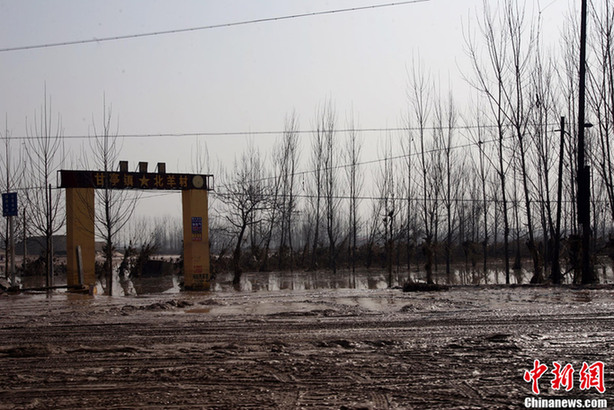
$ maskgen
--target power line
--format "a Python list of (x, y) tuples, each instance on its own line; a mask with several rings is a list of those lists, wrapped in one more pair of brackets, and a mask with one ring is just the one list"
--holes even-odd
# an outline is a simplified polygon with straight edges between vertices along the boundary
[[(355, 164), (345, 164), (321, 168), (320, 171), (325, 172), (323, 171), (346, 168), (353, 166), (360, 166), (401, 159), (408, 158), (421, 155), (425, 155), (448, 150), (452, 151), (458, 149), (466, 148), (478, 145), (478, 142), (471, 142), (469, 143), (447, 147), (434, 148), (424, 151), (424, 153), (420, 151), (416, 151), (395, 156), (379, 158), (372, 160), (358, 162)], [(317, 170), (306, 170), (304, 171), (300, 171), (293, 173), (293, 176), (300, 176), (315, 173)], [(249, 182), (262, 182), (279, 178), (275, 175), (258, 179), (252, 180)], [(500, 141), (499, 137), (488, 140), (480, 141), (479, 144), (487, 144)], [(219, 188), (227, 188), (236, 184), (219, 184)], [(515, 136), (509, 136), (502, 139), (504, 140), (514, 139)]]
[[(441, 197), (425, 197), (412, 196), (408, 201), (415, 202), (439, 202), (443, 204), (447, 202), (456, 203), (479, 203), (498, 204), (503, 202), (502, 198), (490, 197), (486, 200), (479, 198), (471, 198), (455, 197), (448, 199)], [(391, 196), (359, 195), (354, 198), (348, 195), (335, 195), (329, 196), (322, 194), (319, 198), (324, 199), (329, 198), (337, 200), (351, 200), (351, 199), (371, 201), (384, 200), (395, 202), (407, 202), (409, 198), (401, 196)], [(319, 197), (314, 194), (294, 194), (292, 198), (311, 199), (315, 199)], [(553, 200), (539, 199), (532, 199), (530, 204), (552, 204)], [(263, 197), (270, 198), (275, 196), (278, 198), (290, 197), (290, 195), (275, 194), (264, 194)], [(517, 202), (516, 206), (525, 206), (524, 200), (512, 201), (506, 200), (511, 203)], [(562, 203), (568, 204), (575, 203), (573, 199), (561, 200)], [(610, 200), (595, 200), (594, 203), (610, 203)], [(219, 196), (227, 195), (227, 193), (213, 191), (211, 192)]]
[(195, 27), (134, 34), (79, 40), (24, 46), (0, 48), (0, 52), (22, 51), (29, 50), (96, 43), (133, 39), (158, 36), (223, 28), (262, 23), (326, 15), (377, 9), (381, 8), (394, 7), (431, 1), (429, 0), (409, 0), (405, 1), (356, 7), (313, 12), (289, 15), (248, 20), (236, 22), (226, 23)]
[[(319, 169), (323, 172), (329, 170), (347, 168), (351, 166), (361, 166), (402, 159), (408, 159), (415, 156), (424, 155), (450, 150), (449, 151), (467, 148), (481, 144), (487, 144), (514, 139), (514, 134), (501, 139), (497, 137), (487, 140), (483, 140), (456, 145), (448, 147), (437, 147), (422, 151), (415, 151), (408, 153), (404, 153), (399, 155), (358, 162), (354, 164), (343, 164)], [(387, 131), (404, 131), (431, 130), (440, 130), (442, 127), (406, 127), (404, 128), (375, 128), (335, 130), (335, 132)], [(494, 128), (498, 125), (468, 125), (453, 128), (456, 129)], [(250, 180), (250, 183), (269, 181), (280, 177), (274, 174), (273, 176)], [(292, 177), (298, 177), (316, 172), (316, 170), (295, 171)], [(292, 131), (301, 134), (311, 133), (316, 132), (313, 130)], [(227, 188), (236, 184), (230, 183), (228, 184), (218, 184), (219, 188)], [(151, 197), (167, 195), (171, 193), (161, 193), (151, 195)], [(256, 134), (269, 134), (270, 132), (261, 131)], [(25, 190), (38, 189), (37, 187), (25, 188)], [(236, 135), (232, 133), (222, 133), (225, 135)], [(286, 131), (275, 131), (282, 134)], [(217, 192), (218, 195), (224, 195), (221, 192)], [(187, 134), (174, 134), (177, 135), (189, 135)], [(365, 199), (376, 199), (370, 197)], [(547, 124), (548, 127), (554, 124)], [(19, 139), (17, 138), (7, 138), (10, 139)], [(194, 134), (198, 136), (203, 134)], [(87, 137), (91, 139), (96, 137)], [(156, 134), (160, 136), (163, 134)]]
[[(150, 133), (116, 134), (109, 136), (115, 138), (133, 139), (144, 138), (170, 138), (203, 137), (264, 136), (283, 135), (289, 132), (295, 133), (300, 135), (305, 134), (314, 134), (319, 130), (296, 130), (292, 131), (280, 130), (270, 130), (268, 131), (236, 131), (216, 132), (206, 131), (196, 132)], [(342, 134), (355, 132), (370, 133), (396, 132), (429, 131), (441, 130), (442, 126), (432, 126), (428, 127), (410, 127), (356, 128), (334, 129), (333, 132)], [(473, 125), (455, 126), (453, 130), (495, 129), (499, 126), (493, 123), (488, 125)], [(0, 140), (34, 140), (42, 138), (37, 136), (0, 136)], [(58, 137), (62, 139), (89, 139), (102, 138), (102, 136), (90, 135), (76, 135), (65, 135)], [(559, 125), (553, 123), (545, 125), (549, 127)]]
[[(143, 195), (139, 198), (144, 200), (159, 197), (166, 197), (179, 194), (182, 191), (141, 191), (136, 189), (134, 190), (123, 190), (141, 194)], [(480, 198), (471, 198), (454, 197), (447, 201), (458, 203), (501, 203), (503, 199), (490, 197), (485, 201)], [(369, 195), (361, 195), (354, 198), (358, 200), (388, 200), (398, 202), (407, 202), (408, 198), (399, 196), (392, 196), (388, 197)], [(434, 198), (430, 197), (427, 198), (414, 196), (410, 200), (413, 202), (422, 202), (426, 201), (433, 202), (437, 201), (443, 203), (447, 200), (443, 197)], [(31, 186), (27, 187), (15, 188), (16, 191), (42, 190), (47, 188), (40, 186)], [(317, 198), (315, 194), (293, 194), (292, 198), (310, 199)], [(333, 195), (331, 199), (346, 200), (353, 199), (348, 195)], [(529, 202), (536, 204), (543, 204), (551, 202), (544, 199), (533, 199)], [(598, 204), (607, 204), (611, 201), (603, 199), (596, 199), (591, 201)], [(227, 192), (211, 191), (211, 194), (219, 196), (227, 195)], [(566, 199), (561, 202), (568, 204), (574, 203), (575, 200)], [(277, 198), (289, 197), (289, 195), (277, 194)], [(66, 188), (52, 187), (53, 190), (62, 190)], [(276, 196), (272, 194), (265, 194), (266, 198)], [(521, 203), (524, 207), (524, 201), (519, 200), (515, 202)], [(120, 198), (120, 201), (130, 200)], [(308, 173), (313, 171), (304, 171)], [(326, 197), (323, 194), (321, 198)], [(512, 203), (515, 201), (507, 201)]]

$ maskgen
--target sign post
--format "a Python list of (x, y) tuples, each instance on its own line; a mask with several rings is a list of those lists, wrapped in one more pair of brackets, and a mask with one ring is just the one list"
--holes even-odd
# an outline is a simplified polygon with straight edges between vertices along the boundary
[[(14, 217), (18, 215), (18, 201), (16, 192), (2, 193), (3, 216), (8, 218), (9, 232), (7, 255), (7, 267), (6, 274), (7, 279), (10, 270), (11, 284), (15, 284), (15, 262), (14, 229), (13, 221)], [(9, 259), (10, 261), (10, 267), (9, 264)]]
[(17, 195), (16, 191), (11, 193), (2, 193), (3, 216), (6, 217), (17, 216), (18, 212), (17, 209), (18, 209), (17, 205), (18, 205)]

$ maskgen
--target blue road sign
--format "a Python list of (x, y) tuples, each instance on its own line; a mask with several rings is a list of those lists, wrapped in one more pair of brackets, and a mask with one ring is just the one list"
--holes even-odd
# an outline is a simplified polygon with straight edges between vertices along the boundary
[(13, 216), (17, 216), (18, 213), (17, 208), (18, 203), (17, 198), (17, 192), (11, 193), (2, 193), (3, 217)]

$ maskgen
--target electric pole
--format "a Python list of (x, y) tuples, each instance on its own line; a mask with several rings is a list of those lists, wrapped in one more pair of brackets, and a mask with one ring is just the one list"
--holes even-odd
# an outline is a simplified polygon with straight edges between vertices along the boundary
[(561, 232), (562, 191), (563, 175), (564, 149), (565, 127), (565, 117), (560, 117), (560, 140), (559, 163), (557, 190), (557, 202), (556, 225), (554, 236), (554, 245), (552, 253), (552, 268), (551, 279), (554, 284), (561, 284), (560, 252)]
[(582, 246), (581, 259), (582, 276), (581, 280), (582, 284), (596, 283), (598, 280), (595, 274), (591, 258), (591, 237), (590, 214), (590, 167), (586, 164), (585, 153), (585, 128), (587, 128), (585, 117), (585, 88), (586, 66), (586, 50), (587, 0), (582, 0), (581, 11), (581, 24), (579, 82), (578, 135), (578, 150), (577, 181), (578, 187), (577, 194), (578, 224), (581, 230), (582, 239), (581, 240)]

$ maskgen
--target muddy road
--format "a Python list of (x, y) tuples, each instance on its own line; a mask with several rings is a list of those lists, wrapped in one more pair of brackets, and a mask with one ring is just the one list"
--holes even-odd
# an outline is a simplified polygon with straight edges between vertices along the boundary
[[(417, 408), (523, 408), (526, 397), (606, 400), (614, 406), (614, 289), (610, 286), (597, 289), (506, 287), (460, 287), (441, 292), (423, 293), (404, 293), (399, 290), (333, 290), (162, 294), (144, 297), (117, 297), (53, 294), (0, 295), (0, 408), (337, 408)], [(599, 393), (595, 387), (581, 391), (579, 373), (583, 362), (591, 363), (604, 362), (605, 393)], [(551, 389), (553, 360), (576, 368), (572, 391)], [(532, 369), (535, 358), (549, 367), (539, 381), (540, 395), (531, 394), (531, 384), (523, 380), (524, 371)]]

